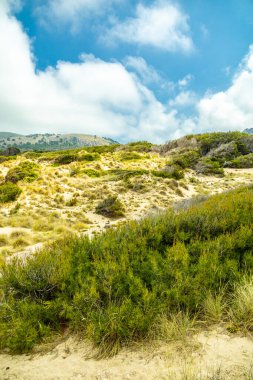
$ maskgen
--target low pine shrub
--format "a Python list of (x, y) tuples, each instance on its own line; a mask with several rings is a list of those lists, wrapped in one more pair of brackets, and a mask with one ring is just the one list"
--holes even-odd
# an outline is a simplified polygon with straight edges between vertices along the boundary
[(122, 154), (121, 152), (120, 159), (121, 161), (125, 161), (138, 160), (145, 158), (145, 157), (139, 154), (140, 153), (132, 152), (123, 152)]
[(221, 167), (219, 162), (218, 161), (214, 161), (209, 158), (203, 157), (205, 158), (200, 159), (196, 165), (195, 168), (196, 172), (200, 174), (207, 175), (213, 175), (224, 176), (224, 169)]
[(240, 156), (231, 161), (226, 163), (226, 167), (237, 168), (253, 168), (253, 153), (251, 153), (249, 154)]
[(11, 182), (15, 184), (16, 183), (22, 180), (26, 181), (27, 182), (32, 182), (38, 178), (39, 174), (39, 166), (36, 164), (32, 162), (28, 161), (25, 161), (20, 163), (20, 164), (9, 170), (5, 178), (6, 182)]
[(96, 213), (107, 217), (114, 218), (124, 216), (124, 207), (122, 203), (117, 197), (118, 196), (110, 196), (99, 203), (96, 208)]
[(60, 155), (54, 159), (54, 164), (61, 165), (66, 165), (78, 160), (78, 156), (74, 154), (62, 154)]
[(22, 191), (21, 190), (16, 184), (10, 183), (6, 182), (8, 183), (0, 184), (0, 203), (3, 203), (12, 202), (16, 200), (18, 198)]

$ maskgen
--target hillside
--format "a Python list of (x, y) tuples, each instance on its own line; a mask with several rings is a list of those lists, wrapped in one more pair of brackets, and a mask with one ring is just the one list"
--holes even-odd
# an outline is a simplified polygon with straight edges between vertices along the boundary
[(253, 128), (250, 128), (246, 129), (243, 131), (244, 133), (253, 134)]
[(0, 139), (6, 139), (8, 138), (22, 136), (20, 135), (15, 133), (7, 132), (0, 132)]
[[(237, 132), (186, 136), (159, 146), (144, 141), (122, 145), (95, 146), (51, 152), (26, 152), (13, 157), (0, 157), (0, 238), (1, 272), (0, 347), (5, 353), (2, 358), (6, 364), (0, 371), (0, 375), (6, 376), (7, 363), (19, 363), (19, 371), (12, 374), (21, 379), (43, 378), (44, 359), (28, 357), (31, 362), (25, 364), (27, 372), (30, 363), (40, 363), (41, 369), (26, 378), (18, 359), (10, 359), (9, 353), (29, 352), (55, 340), (57, 347), (54, 352), (54, 358), (59, 356), (73, 365), (79, 358), (80, 343), (73, 341), (73, 333), (88, 340), (83, 343), (98, 358), (111, 356), (119, 352), (124, 353), (115, 373), (102, 361), (101, 377), (110, 379), (123, 378), (143, 379), (146, 366), (137, 377), (139, 369), (130, 366), (130, 361), (141, 367), (141, 357), (150, 364), (150, 379), (168, 377), (168, 355), (173, 355), (173, 366), (183, 371), (182, 364), (185, 355), (194, 365), (195, 374), (204, 351), (210, 353), (218, 335), (220, 344), (228, 350), (232, 344), (235, 356), (240, 357), (241, 343), (247, 352), (236, 367), (226, 359), (223, 350), (219, 357), (231, 379), (248, 379), (250, 354), (253, 350), (251, 338), (252, 326), (253, 281), (251, 277), (253, 248), (252, 229), (253, 136)], [(96, 379), (89, 351), (85, 369), (78, 369), (85, 379)], [(149, 355), (138, 352), (137, 356), (125, 351), (127, 347), (138, 350), (141, 344), (149, 346)], [(150, 347), (157, 347), (158, 342), (162, 343), (162, 352), (151, 358)], [(59, 379), (79, 379), (69, 370), (69, 377), (59, 370)], [(64, 367), (64, 363), (51, 358), (52, 362)], [(188, 377), (177, 378), (208, 379), (213, 377)], [(242, 367), (246, 375), (238, 378)], [(219, 333), (212, 335), (218, 325)], [(242, 336), (246, 331), (248, 338)]]
[(31, 150), (46, 151), (51, 151), (77, 148), (85, 146), (109, 145), (116, 142), (110, 139), (84, 134), (68, 134), (64, 135), (56, 134), (40, 134), (26, 135), (28, 136), (14, 134), (7, 132), (0, 132), (0, 150), (3, 150), (10, 146), (14, 146), (18, 148), (23, 151)]

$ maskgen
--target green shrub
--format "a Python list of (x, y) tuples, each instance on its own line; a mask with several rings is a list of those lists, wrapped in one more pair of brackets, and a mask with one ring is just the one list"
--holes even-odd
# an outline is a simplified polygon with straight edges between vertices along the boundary
[(115, 144), (111, 145), (97, 146), (85, 147), (86, 152), (87, 151), (93, 153), (103, 154), (106, 153), (114, 153), (118, 147), (120, 145), (118, 144)]
[[(247, 273), (251, 273), (253, 269), (253, 238), (252, 234), (253, 222), (253, 188), (241, 189), (212, 197), (204, 201), (190, 206), (185, 210), (169, 210), (164, 214), (139, 221), (133, 221), (114, 229), (110, 229), (91, 240), (87, 237), (67, 237), (27, 259), (26, 263), (17, 263), (13, 262), (3, 265), (1, 283), (4, 294), (3, 303), (0, 310), (0, 326), (1, 348), (7, 347), (13, 352), (25, 352), (49, 333), (60, 331), (62, 325), (67, 326), (73, 331), (81, 332), (84, 337), (89, 338), (98, 346), (101, 354), (109, 355), (115, 353), (124, 345), (154, 335), (154, 325), (168, 314), (170, 322), (176, 319), (170, 315), (203, 316), (203, 311), (209, 319), (217, 320), (223, 312), (222, 300), (214, 295), (222, 294), (225, 299), (231, 299), (235, 284)], [(243, 304), (246, 296), (250, 313), (252, 308), (252, 285), (241, 293), (241, 302), (234, 305), (237, 324), (243, 317)], [(189, 318), (183, 318), (180, 331), (188, 331)]]
[(249, 154), (240, 156), (235, 159), (231, 161), (226, 163), (226, 167), (237, 168), (253, 168), (253, 153), (251, 153)]
[(81, 171), (81, 173), (93, 178), (95, 178), (99, 177), (105, 173), (103, 172), (98, 170), (92, 169), (85, 169)]
[(139, 142), (133, 142), (126, 145), (120, 146), (119, 150), (125, 150), (129, 152), (140, 152), (147, 153), (151, 151), (152, 149), (153, 144), (146, 141), (141, 141)]
[(195, 167), (196, 172), (201, 174), (208, 175), (213, 175), (224, 176), (224, 169), (221, 167), (219, 162), (217, 161), (213, 161), (209, 158), (203, 157), (205, 158), (200, 159)]
[(172, 164), (180, 165), (179, 166), (183, 169), (188, 168), (193, 168), (196, 163), (197, 163), (200, 156), (197, 150), (191, 150), (183, 154), (177, 155), (173, 157)]
[(216, 148), (222, 144), (226, 144), (231, 142), (232, 141), (236, 142), (244, 140), (248, 136), (244, 133), (243, 133), (235, 131), (233, 132), (222, 132), (206, 133), (199, 135), (195, 136), (197, 140), (200, 144), (200, 147), (201, 155), (205, 155), (212, 149)]
[(34, 163), (29, 161), (24, 161), (26, 162), (21, 162), (20, 164), (9, 170), (5, 178), (6, 182), (9, 182), (16, 183), (21, 180), (23, 180), (27, 182), (32, 182), (38, 178), (39, 172), (38, 174), (39, 169), (38, 165)]
[(99, 203), (96, 208), (96, 213), (107, 217), (114, 218), (124, 216), (124, 207), (122, 203), (117, 197), (118, 196), (110, 196)]
[(8, 183), (1, 184), (0, 187), (0, 203), (5, 203), (14, 201), (18, 198), (21, 193), (21, 189), (15, 184), (11, 183), (6, 182)]
[(137, 160), (145, 158), (145, 157), (135, 152), (123, 152), (122, 154), (121, 152), (120, 159), (122, 161), (124, 161)]
[(63, 165), (69, 164), (73, 162), (78, 160), (78, 156), (74, 154), (63, 154), (65, 155), (60, 155), (56, 158), (54, 160), (54, 164)]
[(157, 170), (152, 171), (152, 174), (157, 177), (164, 178), (173, 178), (177, 180), (182, 179), (184, 178), (184, 174), (180, 167), (177, 166), (177, 165), (171, 164), (173, 165), (167, 165), (164, 169), (164, 170), (157, 171)]
[(96, 161), (100, 159), (100, 155), (97, 153), (85, 153), (87, 154), (82, 154), (78, 156), (77, 160), (80, 161)]

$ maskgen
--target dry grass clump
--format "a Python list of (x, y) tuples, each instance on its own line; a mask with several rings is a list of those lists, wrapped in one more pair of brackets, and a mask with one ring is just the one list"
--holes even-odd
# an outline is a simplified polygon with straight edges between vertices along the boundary
[(8, 245), (8, 240), (6, 236), (7, 235), (0, 235), (0, 247), (4, 247)]
[(230, 307), (230, 312), (233, 322), (238, 325), (238, 324), (252, 331), (253, 327), (253, 277), (245, 277), (239, 284), (235, 286), (235, 290), (232, 299)]

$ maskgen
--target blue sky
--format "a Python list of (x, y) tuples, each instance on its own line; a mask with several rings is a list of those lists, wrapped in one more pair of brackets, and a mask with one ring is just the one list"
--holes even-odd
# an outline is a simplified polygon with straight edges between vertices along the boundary
[(253, 126), (253, 54), (251, 46), (253, 42), (253, 0), (180, 0), (141, 0), (2, 0), (0, 8), (0, 84), (4, 90), (0, 96), (0, 130), (24, 133), (63, 133), (72, 132), (97, 134), (125, 141), (140, 139), (160, 142), (189, 133), (218, 130), (240, 130)]

